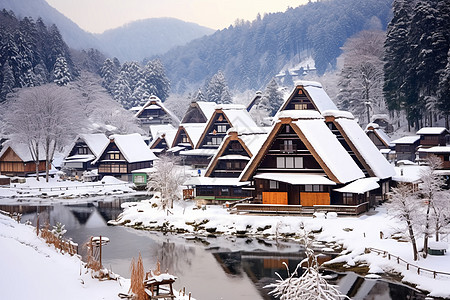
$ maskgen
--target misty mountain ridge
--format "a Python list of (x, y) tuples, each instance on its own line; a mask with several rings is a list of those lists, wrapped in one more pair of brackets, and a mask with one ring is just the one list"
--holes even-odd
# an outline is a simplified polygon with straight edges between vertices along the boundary
[(108, 30), (100, 34), (95, 34), (96, 38), (100, 41), (102, 48), (108, 55), (116, 57), (124, 61), (135, 60), (139, 61), (146, 57), (165, 53), (172, 48), (176, 46), (182, 46), (193, 40), (213, 33), (215, 30), (192, 23), (173, 18), (150, 18), (148, 19), (134, 21), (117, 28)]
[(83, 30), (79, 26), (57, 10), (51, 6), (44, 0), (0, 0), (0, 9), (5, 9), (13, 11), (18, 18), (31, 17), (36, 21), (40, 16), (48, 26), (56, 24), (62, 35), (65, 41), (71, 48), (78, 49), (95, 48), (100, 49), (100, 45), (94, 35)]
[(45, 0), (0, 0), (0, 9), (4, 9), (13, 11), (17, 18), (31, 17), (36, 21), (40, 16), (48, 26), (56, 24), (69, 48), (70, 47), (78, 50), (90, 48), (94, 48), (99, 50), (110, 56), (117, 56), (121, 61), (132, 60), (140, 61), (147, 57), (164, 53), (174, 47), (184, 45), (192, 40), (213, 33), (214, 30), (195, 24), (171, 18), (155, 18), (142, 20), (131, 22), (123, 26), (113, 29), (108, 30), (101, 34), (93, 34), (83, 30), (79, 26), (56, 9), (48, 4)]

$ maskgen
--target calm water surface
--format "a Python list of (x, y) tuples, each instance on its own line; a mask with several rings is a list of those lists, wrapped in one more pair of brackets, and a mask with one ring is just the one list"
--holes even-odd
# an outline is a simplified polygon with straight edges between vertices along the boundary
[[(82, 205), (65, 205), (57, 204), (49, 206), (17, 205), (0, 205), (0, 209), (23, 213), (22, 222), (30, 221), (35, 225), (38, 210), (41, 224), (46, 220), (53, 225), (57, 222), (64, 223), (67, 230), (65, 238), (71, 238), (80, 245), (80, 252), (83, 245), (91, 236), (107, 236), (111, 242), (103, 248), (103, 265), (129, 279), (131, 259), (141, 254), (146, 272), (155, 267), (160, 260), (162, 270), (167, 270), (178, 277), (174, 287), (178, 290), (184, 287), (198, 300), (227, 299), (231, 300), (250, 299), (274, 299), (267, 295), (268, 289), (262, 288), (277, 279), (276, 272), (286, 279), (287, 273), (281, 262), (286, 262), (292, 271), (304, 257), (299, 244), (261, 240), (250, 238), (222, 237), (212, 237), (200, 239), (178, 235), (157, 233), (136, 230), (129, 228), (107, 226), (107, 221), (116, 218), (121, 212), (120, 204), (125, 201), (136, 201), (135, 197), (128, 199), (117, 199)], [(354, 299), (388, 300), (393, 299), (425, 299), (424, 295), (405, 286), (378, 280), (367, 280), (353, 273), (334, 274), (333, 284), (339, 285), (339, 289)]]

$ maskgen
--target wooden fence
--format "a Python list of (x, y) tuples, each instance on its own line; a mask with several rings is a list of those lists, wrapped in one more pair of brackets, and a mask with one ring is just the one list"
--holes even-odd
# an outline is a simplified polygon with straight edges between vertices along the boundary
[(450, 280), (450, 273), (437, 271), (417, 266), (406, 261), (398, 256), (389, 253), (389, 252), (382, 250), (374, 248), (366, 248), (365, 251), (367, 253), (373, 252), (388, 258), (388, 260), (393, 260), (397, 262), (397, 264), (406, 266), (406, 270), (411, 270), (415, 269), (417, 272), (417, 274), (434, 278), (435, 279), (441, 279)]
[[(115, 186), (119, 186), (128, 185), (132, 183), (117, 183), (115, 184), (100, 184), (80, 185), (68, 186), (48, 187), (19, 187), (11, 186), (11, 188), (13, 188), (24, 191), (25, 190), (29, 190), (29, 191), (33, 190), (44, 191), (61, 191), (80, 188), (80, 189), (92, 187), (98, 187)], [(10, 186), (0, 186), (6, 188), (10, 188)]]
[(354, 206), (342, 205), (316, 205), (307, 207), (300, 205), (292, 205), (270, 204), (236, 204), (234, 207), (239, 214), (239, 212), (258, 213), (287, 213), (308, 214), (312, 214), (316, 212), (335, 212), (339, 214), (352, 215), (358, 215), (362, 213), (367, 211), (370, 203), (366, 202), (359, 205)]

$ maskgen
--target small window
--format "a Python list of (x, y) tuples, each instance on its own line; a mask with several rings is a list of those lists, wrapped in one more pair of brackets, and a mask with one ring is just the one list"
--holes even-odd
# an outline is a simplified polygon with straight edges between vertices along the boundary
[(182, 143), (189, 143), (189, 140), (187, 136), (185, 135), (183, 135), (182, 138)]
[(279, 187), (279, 183), (278, 181), (270, 180), (269, 181), (269, 185), (270, 189), (278, 189)]
[(295, 157), (295, 168), (298, 169), (302, 169), (304, 168), (303, 163), (303, 157)]
[(277, 157), (277, 168), (285, 168), (285, 161), (284, 157)]
[(109, 153), (109, 159), (112, 160), (119, 160), (120, 158), (120, 154), (118, 153)]
[(146, 183), (145, 180), (145, 176), (143, 175), (135, 175), (134, 180), (135, 183)]
[(285, 128), (287, 129), (285, 129), (286, 133), (290, 133), (290, 126), (288, 125), (287, 124)]
[(217, 128), (217, 132), (220, 133), (225, 133), (227, 130), (227, 126), (225, 125), (218, 125)]
[(294, 106), (295, 110), (307, 110), (307, 104), (305, 103), (301, 103), (299, 104), (295, 104)]
[(83, 155), (88, 154), (88, 148), (86, 147), (81, 147), (79, 148), (78, 149), (78, 154)]
[(295, 168), (294, 167), (294, 157), (286, 157), (285, 163), (285, 167), (291, 169)]
[(305, 192), (312, 192), (313, 190), (313, 186), (309, 184), (308, 184), (306, 185), (305, 186)]

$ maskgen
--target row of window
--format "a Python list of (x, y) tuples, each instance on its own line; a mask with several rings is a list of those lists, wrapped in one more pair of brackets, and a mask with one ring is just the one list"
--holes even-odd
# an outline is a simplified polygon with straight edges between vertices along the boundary
[[(302, 187), (301, 185), (301, 191), (308, 192), (327, 192), (328, 190), (322, 185), (315, 185), (307, 184)], [(279, 181), (269, 180), (269, 188), (272, 189), (279, 189)]]
[(284, 169), (282, 168), (291, 169), (303, 169), (304, 167), (303, 161), (303, 157), (277, 157), (276, 162), (276, 163), (277, 168)]
[(101, 164), (99, 167), (99, 173), (128, 173), (126, 164), (119, 164), (115, 163), (117, 164)]

